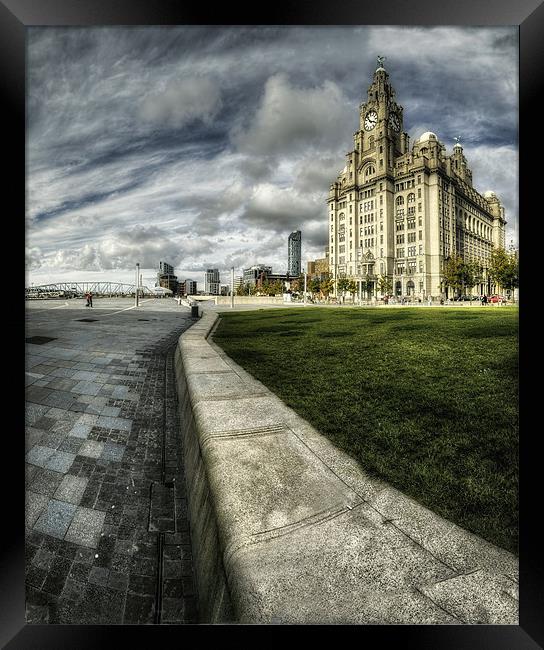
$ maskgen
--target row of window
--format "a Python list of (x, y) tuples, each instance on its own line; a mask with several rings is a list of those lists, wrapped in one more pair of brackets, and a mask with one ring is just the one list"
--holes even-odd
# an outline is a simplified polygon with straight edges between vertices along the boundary
[[(407, 234), (407, 243), (414, 243), (416, 240), (416, 234), (417, 233), (413, 232)], [(405, 242), (405, 236), (406, 235), (402, 234), (400, 235), (396, 235), (396, 243), (399, 244), (404, 244)], [(419, 240), (422, 240), (422, 232), (420, 229), (419, 234)]]
[[(402, 182), (396, 183), (395, 186), (395, 190), (397, 191), (401, 191), (407, 189), (414, 188), (415, 186), (415, 180), (413, 179), (409, 179), (409, 180)], [(420, 174), (417, 178), (417, 183), (420, 184), (421, 182), (421, 178)]]
[[(416, 256), (416, 252), (417, 246), (408, 246), (406, 250), (406, 257), (412, 257)], [(405, 251), (404, 247), (396, 249), (396, 258), (405, 258)], [(423, 254), (423, 245), (419, 245), (419, 255)]]

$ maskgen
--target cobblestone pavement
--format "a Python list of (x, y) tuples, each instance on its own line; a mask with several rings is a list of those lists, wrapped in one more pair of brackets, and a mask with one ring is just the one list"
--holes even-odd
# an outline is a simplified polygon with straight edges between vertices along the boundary
[(173, 348), (180, 334), (192, 323), (188, 310), (169, 299), (150, 299), (134, 310), (130, 299), (95, 299), (93, 308), (85, 308), (82, 300), (28, 302), (26, 316), (26, 619), (28, 623), (107, 624), (195, 623), (197, 618), (181, 447), (173, 369)]

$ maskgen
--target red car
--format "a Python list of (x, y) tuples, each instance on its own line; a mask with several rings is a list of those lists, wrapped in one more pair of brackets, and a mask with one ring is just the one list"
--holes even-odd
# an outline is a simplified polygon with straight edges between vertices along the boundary
[(498, 295), (494, 295), (489, 298), (489, 302), (491, 303), (495, 303), (504, 302), (505, 300), (502, 296)]

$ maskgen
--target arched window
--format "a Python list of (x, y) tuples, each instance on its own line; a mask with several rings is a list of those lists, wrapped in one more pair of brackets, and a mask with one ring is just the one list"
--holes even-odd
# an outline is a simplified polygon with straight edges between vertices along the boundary
[(374, 145), (374, 136), (370, 136), (369, 139), (369, 147), (373, 147)]
[(408, 203), (411, 203), (415, 202), (415, 193), (410, 193), (407, 198)]
[(374, 174), (375, 174), (375, 167), (371, 165), (370, 165), (366, 167), (365, 172), (365, 177), (368, 177)]
[(402, 196), (398, 196), (396, 199), (396, 205), (404, 205), (404, 197)]

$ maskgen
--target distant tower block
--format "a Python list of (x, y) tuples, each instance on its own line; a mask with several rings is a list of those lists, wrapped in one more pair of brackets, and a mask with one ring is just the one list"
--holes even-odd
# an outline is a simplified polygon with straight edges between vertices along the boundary
[(301, 231), (297, 230), (289, 235), (288, 242), (288, 274), (293, 277), (298, 277), (301, 272)]

